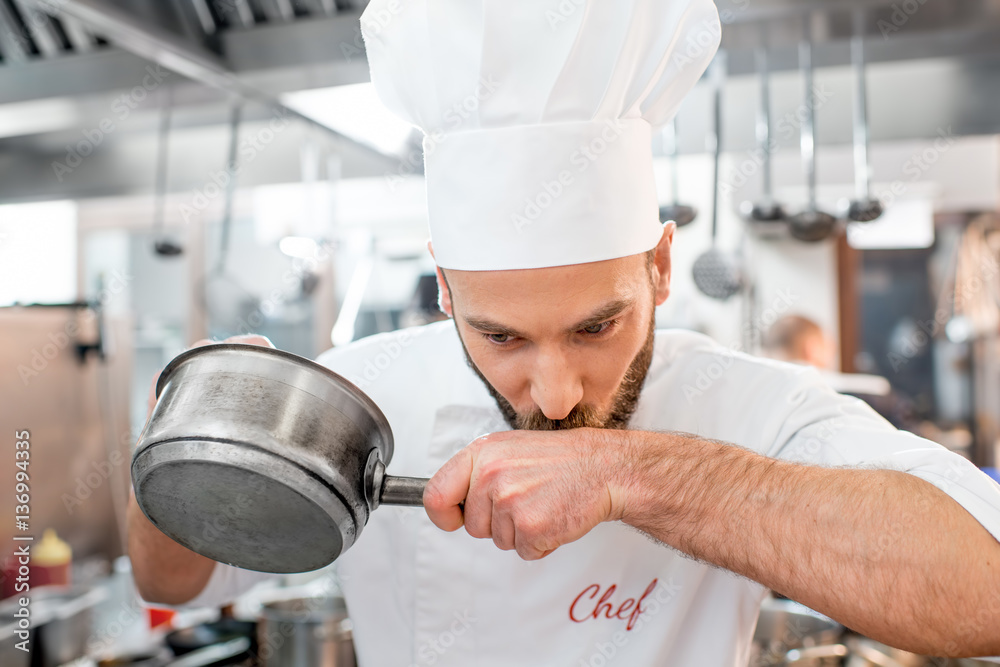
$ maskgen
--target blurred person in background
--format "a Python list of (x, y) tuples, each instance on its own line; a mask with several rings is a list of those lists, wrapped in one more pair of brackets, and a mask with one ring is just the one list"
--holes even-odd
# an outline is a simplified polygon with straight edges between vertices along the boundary
[(824, 370), (832, 370), (835, 357), (835, 348), (833, 342), (816, 322), (801, 315), (793, 314), (784, 316), (775, 322), (765, 333), (762, 338), (762, 349), (765, 356), (783, 361), (805, 364)]
[(778, 319), (762, 336), (762, 351), (764, 356), (782, 361), (811, 366), (817, 369), (831, 387), (841, 393), (859, 398), (867, 403), (895, 427), (927, 437), (929, 424), (922, 422), (916, 414), (913, 401), (893, 388), (888, 381), (880, 376), (837, 373), (834, 368), (836, 353), (836, 344), (814, 320), (798, 314), (790, 314)]

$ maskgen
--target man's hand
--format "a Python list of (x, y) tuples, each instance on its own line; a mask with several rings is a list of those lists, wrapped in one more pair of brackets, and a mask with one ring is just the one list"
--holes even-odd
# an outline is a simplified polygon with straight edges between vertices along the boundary
[(478, 439), (459, 452), (436, 473), (429, 483), (424, 495), (424, 506), (432, 521), (442, 530), (455, 531), (464, 524), (468, 533), (475, 538), (491, 538), (500, 549), (515, 549), (524, 560), (534, 560), (546, 556), (560, 546), (579, 539), (599, 523), (620, 518), (617, 506), (621, 488), (618, 475), (627, 446), (626, 432), (595, 429), (574, 429), (562, 431), (511, 431), (494, 433)]

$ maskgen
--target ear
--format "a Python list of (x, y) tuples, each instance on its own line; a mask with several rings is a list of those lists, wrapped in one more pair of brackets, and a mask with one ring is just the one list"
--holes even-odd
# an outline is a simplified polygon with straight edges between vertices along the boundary
[[(443, 269), (439, 266), (435, 266), (439, 294), (438, 305), (441, 311), (445, 313), (449, 318), (453, 317), (451, 297), (449, 288), (443, 274)], [(434, 256), (432, 242), (428, 241), (428, 250), (433, 258)]]
[(676, 224), (668, 221), (664, 226), (663, 234), (655, 249), (653, 275), (656, 293), (656, 306), (662, 305), (668, 299), (670, 292), (671, 264), (671, 250)]

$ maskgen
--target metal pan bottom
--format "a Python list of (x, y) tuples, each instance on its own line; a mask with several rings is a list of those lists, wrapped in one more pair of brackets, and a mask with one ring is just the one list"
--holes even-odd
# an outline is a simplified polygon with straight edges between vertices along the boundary
[(277, 573), (308, 572), (327, 565), (353, 544), (357, 531), (356, 518), (336, 492), (309, 471), (275, 454), (240, 443), (199, 440), (181, 440), (153, 444), (137, 455), (132, 464), (132, 477), (141, 510), (157, 528), (180, 544), (209, 558), (245, 569)]

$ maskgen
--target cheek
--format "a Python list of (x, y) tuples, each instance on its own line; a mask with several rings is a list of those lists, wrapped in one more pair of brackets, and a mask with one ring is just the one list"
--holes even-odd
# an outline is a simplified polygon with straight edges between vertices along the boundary
[(489, 347), (489, 343), (478, 343), (468, 347), (469, 354), (479, 370), (486, 378), (492, 386), (509, 400), (513, 402), (517, 401), (520, 393), (526, 389), (528, 381), (528, 370), (527, 355), (521, 354), (499, 353)]
[(582, 362), (582, 366), (585, 370), (585, 393), (584, 402), (589, 404), (602, 405), (609, 401), (615, 394), (621, 383), (628, 368), (631, 358), (625, 353), (614, 353), (610, 352), (606, 354), (594, 354)]
[(603, 403), (613, 398), (621, 384), (631, 364), (642, 348), (647, 335), (637, 327), (625, 332), (606, 348), (589, 354), (583, 353), (580, 360), (581, 367), (586, 369), (587, 390), (588, 397), (584, 399), (593, 403)]

